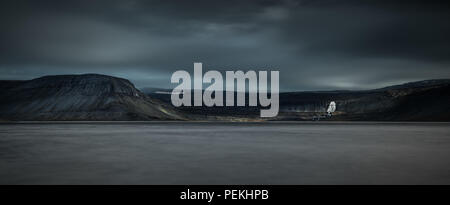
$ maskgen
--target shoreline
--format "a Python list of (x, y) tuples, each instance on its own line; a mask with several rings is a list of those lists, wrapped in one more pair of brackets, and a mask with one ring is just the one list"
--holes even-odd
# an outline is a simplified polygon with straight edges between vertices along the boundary
[(7, 124), (108, 124), (163, 124), (161, 123), (168, 124), (212, 124), (216, 123), (223, 124), (449, 124), (450, 126), (450, 121), (200, 121), (170, 121), (159, 120), (155, 121), (1, 121), (0, 125)]

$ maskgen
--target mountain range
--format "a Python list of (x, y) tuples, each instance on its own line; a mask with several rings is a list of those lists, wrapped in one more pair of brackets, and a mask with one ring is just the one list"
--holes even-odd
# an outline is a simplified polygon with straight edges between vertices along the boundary
[(356, 91), (324, 91), (292, 92), (280, 93), (280, 111), (278, 116), (274, 118), (264, 119), (259, 118), (260, 107), (204, 107), (173, 107), (170, 102), (170, 90), (166, 89), (153, 88), (137, 89), (129, 80), (110, 76), (95, 74), (85, 74), (81, 75), (67, 75), (47, 76), (25, 81), (0, 81), (0, 121), (37, 120), (71, 120), (87, 121), (94, 120), (98, 121), (125, 120), (206, 120), (245, 121), (278, 120), (310, 120), (318, 116), (323, 116), (329, 103), (335, 100), (337, 108), (332, 117), (323, 118), (323, 120), (354, 121), (450, 121), (450, 80), (445, 79), (414, 82), (377, 89)]

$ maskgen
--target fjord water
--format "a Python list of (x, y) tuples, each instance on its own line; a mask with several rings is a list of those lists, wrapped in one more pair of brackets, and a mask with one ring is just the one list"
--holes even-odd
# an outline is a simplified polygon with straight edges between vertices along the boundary
[(389, 123), (355, 122), (335, 123), (325, 122), (309, 123), (287, 122), (255, 123), (167, 122), (110, 122), (64, 123), (21, 123), (0, 125), (0, 184), (450, 184), (450, 123)]

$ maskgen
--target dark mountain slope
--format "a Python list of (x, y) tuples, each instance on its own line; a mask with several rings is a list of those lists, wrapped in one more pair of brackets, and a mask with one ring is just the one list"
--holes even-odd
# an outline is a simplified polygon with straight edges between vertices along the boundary
[(397, 120), (420, 121), (450, 121), (450, 85), (445, 85), (447, 86), (437, 87), (433, 89), (429, 89), (423, 90), (406, 95), (400, 99), (396, 106), (387, 111), (386, 110), (387, 115), (386, 120)]
[(69, 75), (47, 76), (27, 81), (2, 81), (0, 85), (2, 92), (0, 95), (0, 119), (7, 120), (129, 120), (182, 119), (183, 117), (176, 111), (162, 103), (147, 96), (136, 89), (132, 83), (125, 79), (102, 75), (94, 74), (86, 74), (84, 75)]
[[(300, 111), (299, 117), (308, 112), (324, 112), (327, 104), (331, 101), (335, 101), (337, 105), (337, 114), (330, 120), (369, 120), (392, 121), (450, 121), (450, 80), (427, 80), (386, 87), (379, 89), (363, 91), (316, 92), (293, 93), (285, 95), (282, 94), (280, 98), (284, 113), (289, 115), (289, 110)], [(304, 107), (309, 107), (309, 110), (305, 110)]]
[[(336, 112), (332, 118), (328, 118), (325, 120), (366, 120), (389, 121), (450, 121), (450, 80), (443, 79), (441, 80), (429, 80), (409, 83), (371, 90), (357, 91), (326, 91), (304, 92), (296, 92), (280, 93), (280, 112), (278, 117), (272, 120), (311, 120), (314, 116), (324, 114), (328, 105), (331, 101), (335, 101), (337, 105)], [(259, 107), (181, 107), (176, 109), (192, 114), (197, 115), (244, 116), (259, 117)], [(149, 93), (148, 95), (170, 104), (170, 95), (153, 92)]]
[(392, 121), (450, 121), (450, 80), (430, 80), (408, 83), (400, 85), (391, 86), (379, 89), (362, 91), (344, 91), (322, 92), (301, 92), (280, 94), (280, 98), (283, 115), (292, 115), (292, 113), (296, 113), (298, 117), (306, 119), (310, 117), (308, 113), (314, 112), (318, 113), (325, 112), (327, 105), (330, 101), (335, 101), (337, 105), (337, 114), (329, 120), (369, 120)]

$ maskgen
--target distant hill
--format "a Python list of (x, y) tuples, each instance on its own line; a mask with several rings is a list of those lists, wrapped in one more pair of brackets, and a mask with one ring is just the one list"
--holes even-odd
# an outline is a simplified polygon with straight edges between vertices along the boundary
[(93, 74), (85, 74), (83, 75), (67, 75), (47, 76), (27, 81), (0, 81), (0, 88), (2, 91), (0, 95), (0, 119), (3, 120), (164, 120), (183, 119), (182, 115), (171, 107), (137, 90), (131, 82), (125, 79), (103, 75)]
[(413, 82), (405, 83), (403, 84), (390, 86), (378, 89), (375, 90), (386, 90), (405, 89), (417, 89), (424, 88), (429, 89), (429, 88), (446, 86), (450, 85), (450, 79), (433, 79), (429, 80), (426, 80)]
[(171, 89), (157, 88), (149, 87), (145, 87), (143, 88), (139, 88), (140, 91), (146, 94), (160, 93), (162, 94), (167, 93), (171, 93), (172, 91)]

